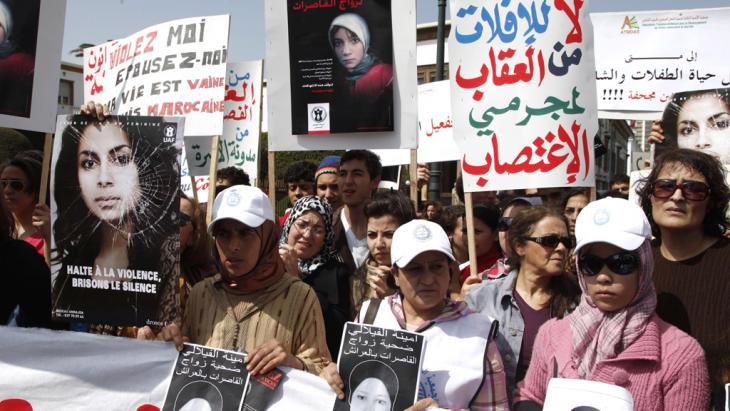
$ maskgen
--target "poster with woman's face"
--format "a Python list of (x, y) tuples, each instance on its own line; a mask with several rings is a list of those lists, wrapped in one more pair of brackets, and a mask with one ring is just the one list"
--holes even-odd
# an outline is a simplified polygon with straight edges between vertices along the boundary
[(59, 116), (54, 143), (51, 184), (52, 242), (52, 301), (53, 317), (61, 320), (125, 326), (161, 325), (175, 316), (179, 267), (179, 226), (180, 151), (182, 146), (183, 120), (178, 118), (148, 117), (110, 117), (101, 122), (89, 116)]
[(730, 164), (730, 87), (721, 89), (697, 90), (676, 93), (666, 107), (662, 119), (662, 126), (665, 139), (663, 144), (657, 145), (656, 150), (657, 155), (666, 150), (679, 147), (698, 150), (719, 158), (723, 164)]
[(393, 48), (390, 0), (287, 0), (290, 67), (290, 83), (292, 99), (292, 134), (323, 134), (363, 132), (392, 131), (394, 126), (393, 113)]
[(30, 118), (36, 47), (40, 6), (40, 0), (0, 0), (0, 114)]

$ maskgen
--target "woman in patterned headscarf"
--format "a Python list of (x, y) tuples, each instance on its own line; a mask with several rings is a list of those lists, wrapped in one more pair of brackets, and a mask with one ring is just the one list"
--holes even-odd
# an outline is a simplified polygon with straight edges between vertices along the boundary
[(310, 285), (317, 294), (323, 312), (328, 348), (334, 356), (339, 349), (344, 324), (348, 319), (349, 301), (348, 275), (346, 266), (341, 262), (333, 246), (334, 238), (331, 209), (327, 202), (314, 195), (301, 198), (297, 201), (286, 221), (280, 239), (280, 255), (289, 274), (298, 274), (304, 282)]

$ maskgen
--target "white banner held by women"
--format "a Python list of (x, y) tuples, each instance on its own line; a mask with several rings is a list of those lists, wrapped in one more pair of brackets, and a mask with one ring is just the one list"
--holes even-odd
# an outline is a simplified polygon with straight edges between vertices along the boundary
[(222, 125), (229, 25), (229, 15), (219, 15), (175, 20), (150, 27), (125, 38), (84, 49), (84, 100), (107, 104), (112, 114), (122, 115), (165, 116), (186, 117), (184, 135), (219, 135), (222, 130)]
[[(461, 160), (461, 154), (453, 138), (453, 123), (451, 115), (449, 80), (418, 85), (418, 138), (417, 161), (421, 163)], [(384, 166), (397, 165), (405, 165), (410, 163), (410, 151), (406, 149), (388, 149), (384, 150), (372, 150), (381, 157), (381, 162)]]
[(593, 35), (588, 13), (588, 1), (550, 0), (525, 0), (506, 2), (456, 0), (451, 3), (452, 27), (449, 40), (452, 115), (455, 140), (463, 154), (462, 163), (465, 192), (526, 188), (569, 186), (593, 186), (595, 172), (593, 139), (598, 129), (593, 54)]
[[(13, 400), (18, 408), (11, 409), (96, 411), (101, 409), (143, 411), (159, 410), (164, 400), (177, 352), (172, 344), (96, 335), (84, 333), (0, 327), (0, 393), (0, 410), (3, 403), (10, 405)], [(20, 408), (20, 404), (27, 404), (26, 408)]]
[(0, 25), (5, 33), (0, 38), (0, 126), (42, 132), (53, 132), (58, 106), (59, 72), (66, 6), (66, 0), (25, 0), (12, 2), (0, 1)]
[(730, 8), (613, 13), (591, 13), (591, 19), (594, 27), (596, 72), (598, 108), (603, 111), (619, 111), (610, 117), (636, 118), (642, 110), (660, 114), (675, 92), (686, 90), (720, 88), (730, 86), (730, 42), (721, 40), (730, 37)]
[[(228, 64), (228, 70), (226, 78), (223, 130), (218, 146), (218, 170), (231, 166), (241, 168), (247, 173), (253, 184), (257, 178), (261, 115), (262, 77), (262, 60)], [(186, 141), (187, 151), (190, 155), (188, 159), (188, 164), (193, 175), (207, 175), (210, 169), (211, 137), (187, 137)]]

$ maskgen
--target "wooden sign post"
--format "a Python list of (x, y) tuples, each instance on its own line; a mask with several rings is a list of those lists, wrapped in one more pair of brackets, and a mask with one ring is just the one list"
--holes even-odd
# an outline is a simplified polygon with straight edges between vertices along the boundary
[(215, 189), (215, 185), (217, 172), (218, 156), (218, 146), (220, 137), (215, 135), (212, 139), (211, 148), (211, 160), (209, 176), (208, 196), (206, 218), (206, 225), (210, 224), (212, 218), (213, 204), (216, 196)]

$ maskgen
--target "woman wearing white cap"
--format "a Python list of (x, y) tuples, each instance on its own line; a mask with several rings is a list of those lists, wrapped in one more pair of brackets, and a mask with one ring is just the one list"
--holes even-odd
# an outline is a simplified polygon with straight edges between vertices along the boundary
[(371, 38), (370, 31), (366, 22), (361, 16), (353, 13), (345, 13), (336, 17), (329, 26), (329, 38), (330, 44), (338, 60), (346, 72), (345, 78), (348, 83), (351, 95), (354, 99), (372, 103), (379, 99), (386, 91), (392, 91), (392, 66), (381, 62), (371, 51), (370, 46)]
[[(447, 235), (439, 225), (425, 220), (414, 220), (399, 227), (394, 233), (391, 248), (392, 271), (399, 291), (383, 300), (371, 300), (363, 304), (358, 321), (365, 322), (371, 304), (375, 304), (373, 324), (382, 327), (420, 332), (426, 337), (426, 343), (419, 392), (419, 401), (412, 409), (424, 409), (430, 405), (450, 409), (497, 410), (508, 409), (504, 373), (500, 355), (492, 338), (495, 328), (487, 317), (470, 311), (465, 303), (446, 298), (451, 275), (450, 262), (454, 260)], [(321, 374), (329, 383), (340, 398), (344, 398), (344, 383), (332, 363)]]
[[(286, 275), (278, 250), (278, 234), (274, 219), (274, 214), (267, 196), (257, 188), (239, 185), (224, 190), (216, 198), (213, 210), (213, 219), (208, 228), (215, 241), (214, 255), (220, 266), (220, 273), (201, 281), (194, 286), (188, 300), (181, 328), (176, 323), (168, 326), (156, 337), (167, 341), (174, 340), (179, 349), (185, 337), (194, 343), (212, 347), (248, 352), (247, 367), (252, 374), (265, 373), (277, 366), (286, 366), (318, 373), (330, 359), (326, 343), (322, 314), (317, 297), (310, 287), (293, 275)], [(152, 338), (151, 330), (145, 328), (139, 337)]]
[(529, 402), (543, 403), (550, 377), (592, 380), (625, 387), (633, 396), (635, 410), (707, 410), (709, 396), (708, 376), (703, 351), (695, 340), (677, 328), (662, 321), (655, 312), (657, 298), (652, 280), (654, 262), (651, 247), (651, 227), (641, 208), (623, 199), (607, 198), (589, 204), (577, 218), (575, 233), (577, 240), (576, 253), (580, 286), (584, 293), (576, 310), (562, 320), (552, 320), (542, 326), (536, 339), (529, 370), (515, 393), (515, 409), (519, 410)]

